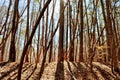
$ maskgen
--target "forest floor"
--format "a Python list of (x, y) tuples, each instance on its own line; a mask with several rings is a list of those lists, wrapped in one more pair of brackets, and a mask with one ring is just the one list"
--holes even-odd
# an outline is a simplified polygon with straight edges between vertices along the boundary
[[(65, 61), (63, 62), (58, 62), (60, 63), (54, 62), (52, 62), (46, 65), (45, 68), (45, 69), (41, 78), (41, 80), (116, 80), (115, 76), (112, 72), (110, 66), (107, 66), (103, 64), (97, 62), (93, 62), (93, 70), (91, 71), (89, 67), (84, 63), (70, 62)], [(0, 68), (0, 80), (17, 80), (17, 75), (19, 64), (16, 62), (12, 62), (14, 63), (8, 63), (4, 65), (1, 65)], [(35, 68), (35, 64), (29, 63), (24, 63), (22, 71), (22, 75), (21, 80), (38, 80), (39, 73), (40, 69), (40, 65), (37, 65), (37, 68)]]

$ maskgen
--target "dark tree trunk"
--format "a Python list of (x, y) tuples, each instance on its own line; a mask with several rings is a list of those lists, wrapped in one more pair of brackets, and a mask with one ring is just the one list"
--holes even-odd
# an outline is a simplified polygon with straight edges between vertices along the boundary
[(83, 62), (83, 0), (81, 0), (80, 3), (80, 20), (81, 24), (80, 31), (80, 46), (79, 59), (80, 62)]
[[(60, 16), (60, 22), (59, 35), (59, 42), (58, 55), (58, 61), (63, 61), (64, 59), (64, 52), (63, 54), (64, 50), (63, 48), (64, 40), (64, 12), (63, 15)], [(62, 10), (64, 9), (64, 0), (60, 0), (60, 14), (62, 14)]]
[(13, 16), (12, 27), (11, 40), (10, 49), (9, 56), (9, 60), (10, 62), (14, 62), (16, 59), (16, 55), (15, 42), (16, 30), (17, 32), (19, 18), (18, 8), (19, 0), (15, 0), (14, 7), (14, 12)]

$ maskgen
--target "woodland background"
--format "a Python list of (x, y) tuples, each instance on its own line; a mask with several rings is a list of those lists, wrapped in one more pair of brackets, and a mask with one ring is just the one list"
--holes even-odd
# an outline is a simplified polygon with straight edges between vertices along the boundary
[(18, 72), (18, 80), (22, 79), (21, 78), (21, 74), (22, 66), (26, 63), (34, 63), (36, 67), (39, 63), (41, 65), (40, 70), (39, 77), (40, 79), (44, 71), (45, 65), (50, 63), (52, 62), (56, 62), (60, 63), (64, 61), (75, 62), (82, 62), (87, 65), (92, 71), (93, 67), (93, 62), (98, 62), (107, 66), (110, 66), (111, 72), (117, 77), (115, 78), (119, 78), (120, 74), (120, 22), (119, 24), (120, 16), (120, 0), (1, 0), (0, 3), (0, 59), (1, 65), (5, 65), (5, 64), (13, 62), (17, 62), (19, 63)]

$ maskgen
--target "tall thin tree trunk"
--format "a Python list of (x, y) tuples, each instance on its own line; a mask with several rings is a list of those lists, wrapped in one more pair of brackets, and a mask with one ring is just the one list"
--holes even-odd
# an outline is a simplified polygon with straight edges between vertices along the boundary
[[(54, 22), (54, 10), (56, 1), (53, 0), (53, 9), (51, 19), (52, 17), (51, 21), (52, 20), (51, 24), (52, 23), (51, 37), (53, 34)], [(53, 39), (50, 46), (50, 47), (49, 60), (50, 63), (52, 61), (53, 53)]]
[(64, 54), (65, 56), (64, 55), (65, 60), (67, 60), (68, 50), (68, 31), (69, 19), (69, 7), (67, 5), (67, 20), (66, 33), (66, 53)]
[(80, 62), (83, 62), (83, 23), (84, 25), (83, 20), (84, 20), (83, 17), (83, 0), (81, 0), (80, 3), (80, 20), (81, 24), (80, 31), (80, 46), (79, 59)]
[[(28, 4), (27, 13), (27, 22), (26, 29), (25, 42), (24, 44), (26, 44), (27, 40), (28, 42), (29, 36), (29, 10), (30, 4), (30, 0), (27, 0), (27, 6)], [(25, 62), (28, 62), (28, 54), (29, 54), (27, 50), (27, 52)]]

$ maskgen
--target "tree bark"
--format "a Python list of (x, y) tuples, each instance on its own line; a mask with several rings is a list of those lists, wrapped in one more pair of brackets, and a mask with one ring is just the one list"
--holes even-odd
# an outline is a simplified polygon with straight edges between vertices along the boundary
[(84, 26), (83, 19), (84, 21), (83, 16), (83, 0), (81, 0), (80, 3), (80, 21), (81, 25), (80, 30), (80, 47), (79, 58), (79, 62), (83, 62), (83, 24)]
[(14, 12), (12, 24), (12, 28), (11, 39), (10, 49), (9, 56), (9, 60), (10, 62), (14, 62), (16, 59), (16, 53), (15, 44), (15, 40), (16, 32), (18, 27), (19, 15), (18, 8), (19, 0), (15, 0), (14, 7)]
[[(63, 47), (64, 41), (64, 12), (63, 15), (60, 16), (60, 22), (59, 35), (59, 42), (58, 55), (58, 61), (63, 61), (64, 59), (64, 51)], [(64, 7), (64, 0), (60, 0), (60, 14), (61, 14)]]

